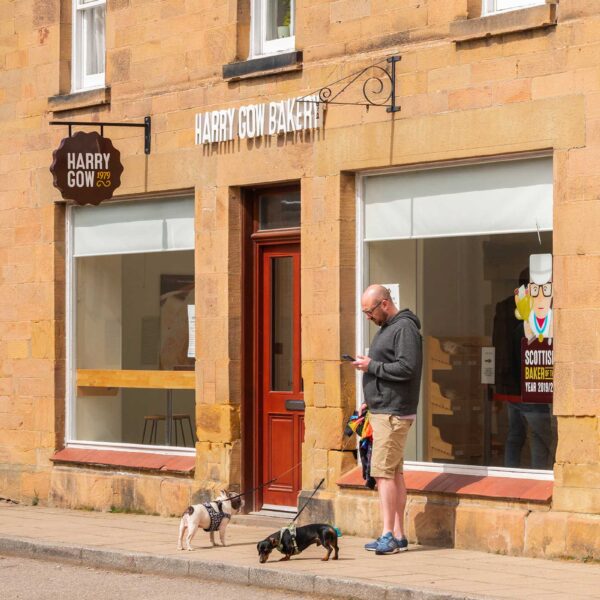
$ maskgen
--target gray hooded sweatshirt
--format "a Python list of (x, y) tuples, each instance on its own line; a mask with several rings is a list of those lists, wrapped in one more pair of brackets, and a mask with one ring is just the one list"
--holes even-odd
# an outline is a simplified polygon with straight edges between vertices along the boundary
[(370, 362), (367, 372), (363, 374), (363, 388), (365, 400), (369, 409), (373, 413), (389, 414), (403, 416), (416, 414), (419, 398), (422, 364), (422, 337), (419, 330), (421, 325), (417, 316), (408, 309), (400, 311), (380, 327), (373, 339), (369, 351)]

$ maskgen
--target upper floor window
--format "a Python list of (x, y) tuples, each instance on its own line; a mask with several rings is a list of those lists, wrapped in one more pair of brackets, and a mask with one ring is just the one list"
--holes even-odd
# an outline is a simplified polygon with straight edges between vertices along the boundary
[(73, 31), (72, 90), (80, 90), (105, 86), (105, 26), (106, 0), (73, 0), (74, 6)]
[(251, 52), (252, 56), (258, 56), (293, 50), (295, 46), (295, 0), (254, 0), (252, 15), (252, 35)]
[(520, 9), (533, 6), (546, 4), (545, 0), (483, 0), (483, 11), (482, 9), (483, 16), (497, 13), (507, 11)]

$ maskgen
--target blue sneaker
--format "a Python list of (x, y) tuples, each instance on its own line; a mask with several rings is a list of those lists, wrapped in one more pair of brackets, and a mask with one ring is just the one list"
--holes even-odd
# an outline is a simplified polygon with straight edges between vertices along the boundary
[(377, 555), (385, 555), (392, 554), (400, 552), (399, 543), (393, 535), (392, 532), (388, 532), (380, 539), (375, 551)]
[(368, 551), (376, 551), (379, 544), (383, 537), (379, 537), (379, 538), (375, 540), (364, 545), (364, 549)]
[(407, 539), (404, 537), (402, 538), (395, 538), (398, 545), (399, 551), (400, 552), (407, 551), (408, 549), (408, 543)]

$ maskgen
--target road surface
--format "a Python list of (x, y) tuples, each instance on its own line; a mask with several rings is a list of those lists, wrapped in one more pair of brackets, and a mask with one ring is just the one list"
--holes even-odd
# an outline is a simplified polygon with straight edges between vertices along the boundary
[(0, 599), (5, 600), (162, 600), (298, 600), (323, 597), (241, 585), (179, 577), (130, 573), (97, 569), (89, 567), (9, 556), (0, 556)]

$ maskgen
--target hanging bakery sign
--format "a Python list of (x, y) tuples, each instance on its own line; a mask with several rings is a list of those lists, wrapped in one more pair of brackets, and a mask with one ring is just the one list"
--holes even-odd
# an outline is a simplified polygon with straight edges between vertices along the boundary
[(254, 104), (196, 114), (195, 121), (195, 139), (196, 145), (200, 145), (232, 141), (236, 138), (247, 139), (320, 129), (322, 119), (321, 102), (316, 95), (266, 103)]
[(89, 204), (96, 205), (103, 201), (111, 198), (115, 190), (120, 186), (123, 169), (120, 159), (120, 153), (113, 145), (110, 139), (106, 138), (95, 132), (78, 132), (71, 136), (63, 139), (58, 147), (53, 153), (53, 160), (50, 170), (53, 176), (53, 184), (59, 190), (65, 200), (72, 200), (81, 205)]

